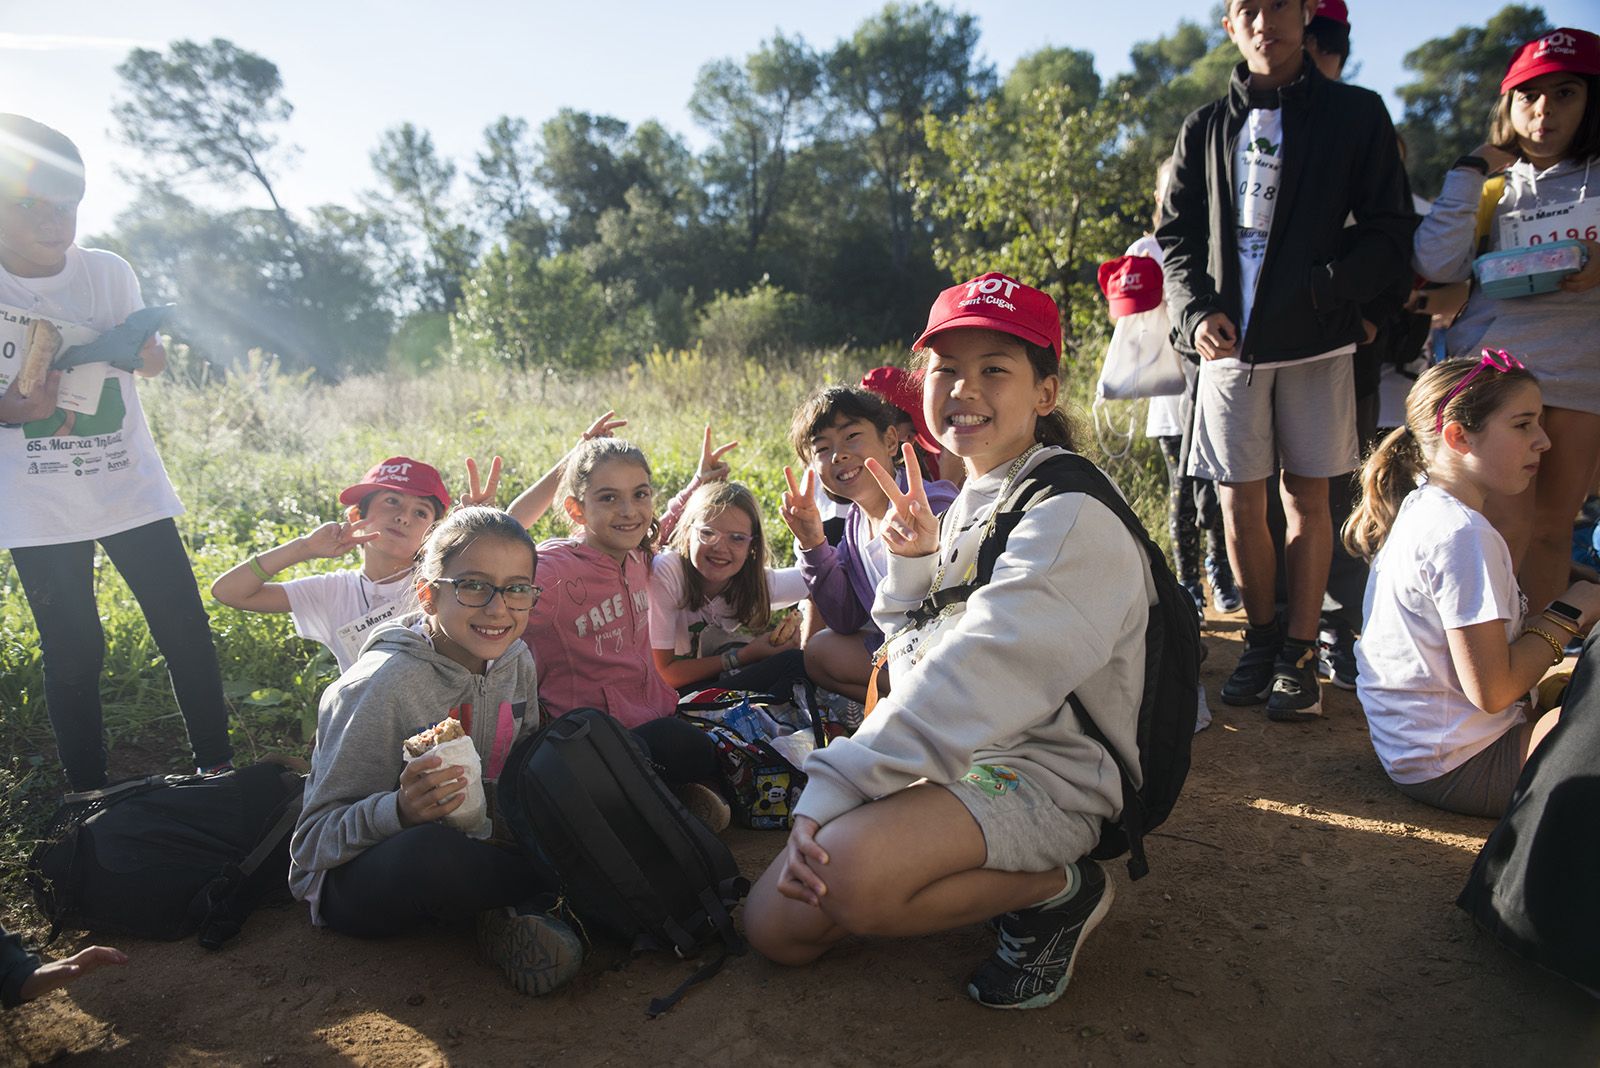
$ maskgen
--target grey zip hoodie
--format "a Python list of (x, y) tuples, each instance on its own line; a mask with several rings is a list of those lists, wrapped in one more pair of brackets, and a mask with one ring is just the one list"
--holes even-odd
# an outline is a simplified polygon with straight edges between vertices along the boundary
[[(1447, 333), (1447, 348), (1451, 356), (1476, 356), (1482, 347), (1505, 348), (1523, 360), (1547, 385), (1546, 403), (1592, 411), (1597, 409), (1585, 398), (1547, 392), (1550, 385), (1564, 385), (1571, 374), (1599, 383), (1595, 328), (1600, 319), (1600, 287), (1580, 293), (1561, 292), (1496, 300), (1474, 285), (1466, 307)], [(1414, 239), (1414, 266), (1424, 277), (1437, 282), (1457, 282), (1473, 277), (1475, 215), (1486, 178), (1471, 168), (1454, 168), (1447, 173), (1441, 194), (1419, 226)], [(1563, 161), (1539, 173), (1526, 161), (1519, 161), (1506, 171), (1506, 184), (1489, 233), (1489, 250), (1500, 250), (1499, 219), (1507, 213), (1579, 199), (1600, 199), (1600, 161)], [(1584, 393), (1600, 392), (1600, 386), (1589, 386)]]
[(435, 650), (430, 640), (417, 629), (423, 616), (418, 611), (377, 629), (368, 639), (357, 662), (325, 691), (319, 706), (317, 743), (299, 820), (291, 840), (290, 888), (296, 898), (311, 904), (313, 923), (322, 923), (317, 905), (324, 874), (401, 831), (397, 785), (403, 767), (402, 744), (408, 736), (447, 717), (459, 719), (481, 757), (486, 781), (497, 777), (512, 742), (538, 718), (525, 713), (537, 705), (535, 668), (531, 651), (519, 640), (479, 676)]
[[(1104, 748), (1084, 734), (1066, 697), (1075, 692), (1132, 768), (1138, 769), (1136, 730), (1144, 676), (1145, 632), (1156, 593), (1144, 552), (1113, 512), (1083, 493), (1060, 494), (1032, 507), (1010, 535), (989, 582), (960, 607), (931, 624), (915, 653), (906, 652), (906, 615), (932, 589), (941, 558), (950, 555), (941, 586), (963, 583), (1007, 471), (1002, 467), (968, 481), (941, 521), (941, 552), (922, 558), (889, 557), (889, 572), (874, 604), (874, 619), (888, 636), (892, 690), (857, 732), (809, 755), (803, 768), (810, 778), (796, 811), (823, 824), (866, 802), (888, 795), (922, 779), (950, 784), (976, 764), (1002, 764), (1021, 771), (1040, 785), (1063, 812), (1112, 819), (1123, 806), (1118, 768)], [(1085, 820), (1083, 841), (1062, 844), (1080, 854), (1094, 845), (1099, 821)], [(1024, 473), (1061, 449), (1044, 448), (1021, 469)]]

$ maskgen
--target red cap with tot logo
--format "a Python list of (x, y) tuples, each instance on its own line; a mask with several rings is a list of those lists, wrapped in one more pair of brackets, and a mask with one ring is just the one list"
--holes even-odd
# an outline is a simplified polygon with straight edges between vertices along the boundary
[(1600, 74), (1600, 37), (1593, 33), (1564, 26), (1521, 46), (1514, 55), (1499, 88), (1502, 93), (1542, 75), (1555, 72), (1566, 72), (1588, 75)]
[(1161, 266), (1150, 256), (1122, 256), (1101, 264), (1097, 273), (1097, 280), (1108, 300), (1111, 313), (1119, 317), (1136, 314), (1154, 309), (1161, 304), (1164, 278)]
[(913, 345), (913, 350), (921, 350), (940, 331), (963, 327), (997, 330), (1050, 349), (1060, 359), (1062, 344), (1062, 333), (1059, 310), (1050, 296), (1000, 272), (990, 272), (941, 292), (931, 308), (926, 328)]
[(420, 497), (431, 497), (438, 501), (443, 510), (449, 510), (451, 497), (438, 471), (432, 466), (404, 456), (386, 458), (370, 469), (360, 483), (348, 487), (339, 495), (339, 503), (354, 506), (370, 494), (382, 489), (388, 489)]

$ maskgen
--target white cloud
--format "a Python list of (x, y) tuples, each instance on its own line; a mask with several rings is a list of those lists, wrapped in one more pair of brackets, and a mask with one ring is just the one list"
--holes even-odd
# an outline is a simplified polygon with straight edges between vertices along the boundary
[(162, 43), (132, 38), (58, 34), (32, 34), (8, 32), (0, 32), (0, 51), (110, 51), (123, 52), (136, 48), (160, 48)]

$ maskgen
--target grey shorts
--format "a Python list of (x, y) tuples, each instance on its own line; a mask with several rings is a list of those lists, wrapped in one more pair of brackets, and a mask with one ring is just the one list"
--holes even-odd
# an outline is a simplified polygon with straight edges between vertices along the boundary
[(1279, 465), (1287, 473), (1309, 477), (1331, 477), (1353, 471), (1359, 463), (1352, 359), (1348, 356), (1334, 356), (1303, 363), (1292, 363), (1269, 367), (1232, 367), (1201, 361), (1194, 430), (1188, 473), (1191, 477), (1226, 483), (1249, 483), (1269, 478)]
[(1395, 784), (1401, 792), (1414, 799), (1438, 808), (1473, 816), (1502, 817), (1518, 781), (1529, 749), (1534, 722), (1527, 721), (1509, 730), (1493, 743), (1453, 770), (1435, 779), (1415, 784)]
[(1082, 857), (1099, 840), (1100, 817), (1064, 812), (1056, 806), (1046, 791), (1022, 773), (1004, 765), (975, 765), (968, 774), (947, 787), (971, 813), (984, 837), (987, 853), (984, 867), (992, 870), (1034, 872), (1060, 869)]

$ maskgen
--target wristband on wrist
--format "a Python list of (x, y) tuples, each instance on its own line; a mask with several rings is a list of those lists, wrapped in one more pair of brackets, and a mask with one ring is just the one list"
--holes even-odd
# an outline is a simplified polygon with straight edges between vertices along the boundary
[(1552, 666), (1561, 663), (1565, 656), (1564, 645), (1546, 630), (1533, 626), (1525, 626), (1524, 635), (1533, 634), (1550, 644), (1554, 655)]
[(725, 672), (729, 672), (736, 671), (741, 666), (738, 655), (738, 648), (730, 649), (721, 654), (722, 665)]
[(1452, 165), (1452, 169), (1459, 168), (1466, 168), (1476, 170), (1487, 178), (1489, 171), (1489, 165), (1487, 161), (1479, 156), (1469, 154), (1459, 157)]
[(263, 582), (267, 582), (271, 580), (272, 576), (264, 568), (260, 562), (259, 553), (251, 556), (248, 561), (248, 565), (252, 573)]

